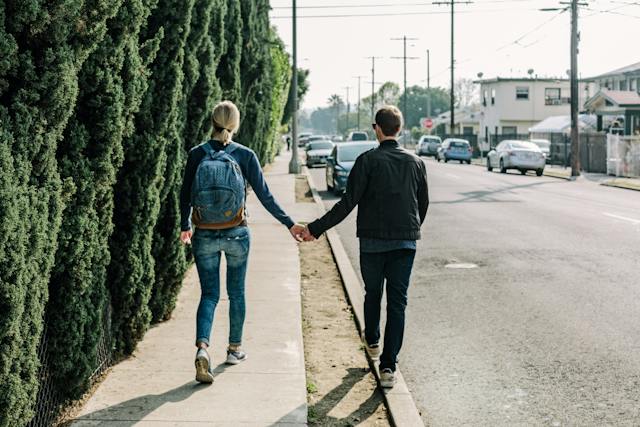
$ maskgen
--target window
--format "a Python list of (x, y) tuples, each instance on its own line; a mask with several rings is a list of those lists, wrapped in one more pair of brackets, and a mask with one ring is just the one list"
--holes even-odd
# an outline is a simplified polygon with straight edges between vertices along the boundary
[(466, 127), (463, 127), (463, 134), (466, 135), (473, 135), (473, 127), (468, 126), (464, 126)]
[(569, 103), (568, 98), (561, 98), (561, 88), (545, 88), (545, 105), (560, 105), (564, 104)]
[(629, 81), (630, 85), (629, 90), (632, 91), (637, 91), (637, 80), (633, 79), (632, 79)]
[(528, 100), (529, 98), (529, 87), (516, 87), (516, 99), (519, 100)]
[(491, 94), (491, 105), (495, 105), (496, 92), (495, 89), (492, 89)]
[(488, 95), (487, 90), (484, 90), (483, 93), (483, 106), (487, 106), (487, 97)]
[(515, 126), (503, 126), (502, 129), (502, 134), (505, 135), (517, 135), (517, 127)]
[(628, 86), (627, 85), (627, 81), (625, 80), (621, 80), (619, 83), (619, 90), (622, 91), (626, 91)]

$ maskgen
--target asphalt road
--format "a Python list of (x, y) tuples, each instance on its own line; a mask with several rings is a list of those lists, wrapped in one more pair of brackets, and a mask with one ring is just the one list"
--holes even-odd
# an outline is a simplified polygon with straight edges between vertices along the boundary
[[(475, 165), (441, 164), (425, 159), (429, 175), (431, 203), (417, 255), (410, 291), (406, 330), (400, 365), (426, 424), (437, 426), (541, 425), (562, 426), (640, 425), (640, 192), (603, 187), (586, 179), (574, 182), (530, 175), (490, 173)], [(358, 268), (358, 244), (355, 234), (355, 213), (337, 227), (357, 272)], [(324, 169), (312, 170), (318, 189), (325, 190)], [(446, 268), (451, 263), (473, 263), (479, 267), (471, 269)], [(336, 202), (337, 197), (321, 191), (327, 207)]]

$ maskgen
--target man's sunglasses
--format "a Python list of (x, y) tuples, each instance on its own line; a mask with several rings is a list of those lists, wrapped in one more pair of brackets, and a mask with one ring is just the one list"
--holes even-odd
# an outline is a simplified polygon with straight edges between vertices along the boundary
[(372, 127), (374, 131), (375, 130), (377, 126), (377, 124), (376, 123), (372, 123)]

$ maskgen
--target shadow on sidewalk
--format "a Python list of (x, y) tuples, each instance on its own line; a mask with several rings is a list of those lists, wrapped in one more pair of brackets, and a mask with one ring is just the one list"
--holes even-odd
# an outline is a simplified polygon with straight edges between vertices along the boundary
[[(211, 384), (203, 384), (199, 383), (194, 380), (160, 394), (149, 394), (137, 397), (97, 411), (82, 416), (64, 425), (74, 425), (75, 422), (79, 421), (83, 424), (104, 421), (117, 421), (119, 427), (128, 427), (136, 425), (148, 415), (165, 404), (170, 403), (182, 402), (188, 399), (194, 394), (208, 388)], [(213, 374), (214, 378), (223, 373), (228, 365), (220, 364), (215, 369)]]
[(328, 393), (320, 400), (309, 407), (309, 425), (351, 425), (351, 423), (361, 423), (375, 413), (378, 407), (383, 404), (383, 396), (378, 388), (374, 389), (372, 393), (366, 400), (361, 403), (359, 407), (349, 414), (340, 418), (328, 415), (347, 395), (356, 384), (364, 380), (364, 377), (369, 374), (369, 370), (360, 368), (349, 368), (341, 384)]

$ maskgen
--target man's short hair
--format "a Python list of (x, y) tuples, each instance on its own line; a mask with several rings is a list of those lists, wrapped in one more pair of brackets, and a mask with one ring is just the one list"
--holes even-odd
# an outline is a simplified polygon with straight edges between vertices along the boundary
[(376, 125), (380, 127), (382, 132), (386, 136), (394, 136), (398, 134), (403, 125), (403, 117), (401, 112), (396, 106), (384, 106), (377, 111), (375, 118)]

